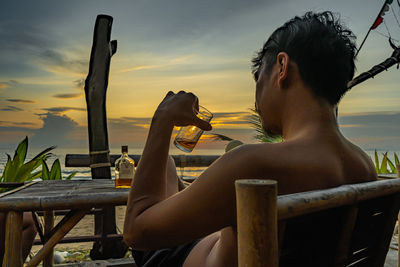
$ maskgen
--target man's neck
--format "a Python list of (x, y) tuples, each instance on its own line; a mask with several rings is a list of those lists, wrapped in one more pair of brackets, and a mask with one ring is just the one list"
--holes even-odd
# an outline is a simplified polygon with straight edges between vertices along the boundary
[(310, 93), (309, 95), (300, 99), (296, 96), (289, 99), (283, 112), (282, 125), (282, 133), (283, 137), (286, 141), (307, 137), (311, 137), (315, 134), (320, 134), (322, 129), (326, 133), (327, 131), (336, 132), (337, 130), (337, 124), (334, 112), (334, 108), (326, 101), (322, 100), (318, 100)]

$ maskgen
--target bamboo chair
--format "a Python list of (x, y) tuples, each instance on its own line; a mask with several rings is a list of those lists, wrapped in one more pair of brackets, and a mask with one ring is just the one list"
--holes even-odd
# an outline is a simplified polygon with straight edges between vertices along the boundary
[(277, 196), (277, 182), (270, 180), (236, 180), (238, 247), (239, 266), (257, 267), (292, 266), (354, 266), (383, 267), (399, 211), (400, 197), (400, 179), (389, 179), (357, 184), (345, 185), (336, 188)]

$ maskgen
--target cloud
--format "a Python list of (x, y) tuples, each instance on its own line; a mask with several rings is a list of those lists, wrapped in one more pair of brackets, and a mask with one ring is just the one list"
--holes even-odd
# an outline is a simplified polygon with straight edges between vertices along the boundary
[(348, 138), (355, 142), (363, 148), (366, 149), (377, 149), (400, 150), (400, 113), (396, 112), (377, 112), (374, 113), (348, 114), (350, 115), (343, 114), (339, 116), (339, 125), (342, 133)]
[(76, 136), (80, 136), (80, 133), (84, 131), (84, 127), (79, 126), (77, 122), (65, 115), (61, 115), (49, 113), (40, 115), (40, 118), (43, 122), (43, 126), (39, 129), (32, 131), (33, 135), (31, 139), (31, 143), (35, 146), (45, 147), (54, 145), (63, 147), (70, 146), (76, 146), (80, 144), (84, 144), (86, 140), (81, 140)]
[(29, 126), (33, 126), (36, 124), (29, 122), (20, 122), (4, 121), (0, 121), (0, 126), (13, 127)]
[(78, 79), (74, 81), (73, 82), (74, 86), (79, 89), (82, 89), (84, 87), (85, 83), (85, 79), (83, 77), (82, 79)]
[(37, 60), (44, 65), (44, 68), (48, 71), (58, 73), (63, 73), (77, 75), (81, 75), (87, 72), (88, 64), (88, 60), (78, 59), (72, 59), (68, 57), (60, 52), (49, 48), (41, 52)]
[(36, 101), (29, 100), (19, 99), (6, 99), (6, 101), (17, 103), (36, 103)]
[(0, 89), (4, 89), (14, 87), (19, 84), (19, 82), (15, 80), (11, 80), (4, 82), (0, 82)]
[(252, 115), (248, 112), (218, 112), (213, 114), (213, 118), (211, 122), (214, 128), (231, 128), (244, 127), (251, 128), (249, 121), (250, 119), (250, 115)]
[(83, 96), (83, 94), (79, 93), (75, 93), (77, 94), (57, 94), (52, 96), (55, 98), (66, 99), (70, 99), (79, 98)]
[(13, 106), (7, 105), (9, 106), (3, 107), (5, 108), (0, 108), (0, 111), (12, 111), (16, 112), (19, 111), (23, 111), (23, 109)]
[(151, 121), (151, 118), (129, 117), (123, 117), (121, 118), (112, 118), (108, 119), (108, 125), (110, 141), (110, 146), (119, 147), (123, 144), (129, 144), (129, 147), (136, 148), (143, 148)]
[[(54, 107), (50, 108), (42, 108), (42, 110), (47, 111), (53, 114), (64, 113), (62, 112), (73, 111), (86, 111), (86, 109), (85, 108), (69, 107)], [(42, 115), (44, 114), (40, 114), (38, 115)]]
[(137, 71), (142, 70), (153, 69), (167, 66), (169, 65), (142, 65), (138, 66), (125, 68), (120, 70), (121, 73), (133, 71)]

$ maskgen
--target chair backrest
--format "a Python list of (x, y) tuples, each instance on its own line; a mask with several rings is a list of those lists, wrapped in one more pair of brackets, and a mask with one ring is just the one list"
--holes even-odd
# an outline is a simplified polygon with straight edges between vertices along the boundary
[(366, 266), (370, 267), (383, 266), (393, 232), (399, 209), (400, 197), (400, 179), (392, 179), (349, 185), (345, 185), (335, 188), (280, 196), (276, 196), (276, 182), (261, 180), (240, 180), (236, 182), (238, 219), (239, 266)]

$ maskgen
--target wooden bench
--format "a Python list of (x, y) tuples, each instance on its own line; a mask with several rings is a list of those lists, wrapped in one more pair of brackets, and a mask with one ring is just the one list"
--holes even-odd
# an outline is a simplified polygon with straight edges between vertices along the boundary
[(400, 190), (400, 179), (389, 179), (357, 184), (345, 185), (335, 188), (287, 195), (277, 196), (277, 182), (270, 180), (236, 180), (238, 235), (238, 248), (239, 266), (257, 267), (292, 266), (354, 266), (383, 267), (385, 261), (399, 210)]

